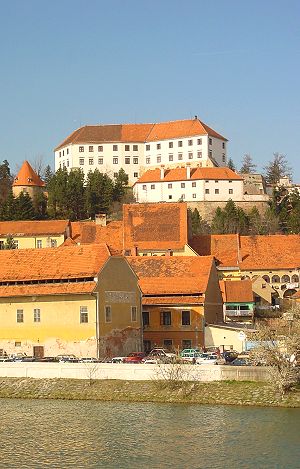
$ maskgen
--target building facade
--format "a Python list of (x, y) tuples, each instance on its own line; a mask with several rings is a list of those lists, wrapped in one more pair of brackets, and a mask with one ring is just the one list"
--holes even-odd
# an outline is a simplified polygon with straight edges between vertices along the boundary
[(226, 166), (227, 158), (227, 139), (212, 129), (195, 117), (195, 119), (174, 121), (152, 124), (138, 124), (98, 125), (81, 127), (68, 136), (54, 151), (55, 157), (55, 170), (65, 167), (69, 170), (76, 168), (81, 168), (85, 174), (96, 169), (114, 178), (122, 167), (128, 175), (132, 185), (146, 169), (156, 167), (162, 164), (172, 167), (189, 162), (193, 166)]

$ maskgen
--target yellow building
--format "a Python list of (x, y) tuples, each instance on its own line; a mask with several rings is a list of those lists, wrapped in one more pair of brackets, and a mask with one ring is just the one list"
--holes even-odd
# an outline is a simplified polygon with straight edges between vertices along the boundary
[[(140, 292), (135, 275), (124, 258), (111, 258), (106, 244), (82, 246), (63, 246), (59, 248), (36, 250), (8, 250), (0, 252), (0, 350), (8, 354), (24, 353), (37, 356), (55, 356), (61, 354), (74, 354), (78, 356), (106, 356), (108, 351), (104, 344), (110, 344), (109, 353), (114, 354), (126, 353), (136, 350), (141, 350), (141, 321)], [(106, 322), (105, 328), (102, 321)]]
[(6, 221), (0, 222), (0, 250), (4, 248), (8, 237), (12, 236), (17, 249), (56, 247), (60, 246), (70, 235), (70, 224), (69, 220), (44, 220), (42, 221)]

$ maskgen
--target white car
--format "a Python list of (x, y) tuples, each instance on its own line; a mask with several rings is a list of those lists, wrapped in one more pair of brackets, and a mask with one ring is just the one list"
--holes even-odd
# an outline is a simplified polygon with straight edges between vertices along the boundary
[(111, 363), (123, 363), (125, 358), (127, 357), (114, 357), (111, 359)]
[(210, 364), (217, 365), (218, 363), (219, 358), (218, 355), (215, 354), (203, 353), (200, 357), (196, 358), (196, 364), (202, 365), (203, 364)]

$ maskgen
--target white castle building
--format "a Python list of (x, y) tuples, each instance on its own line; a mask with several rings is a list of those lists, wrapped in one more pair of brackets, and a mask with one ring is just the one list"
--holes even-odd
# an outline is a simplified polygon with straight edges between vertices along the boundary
[(226, 153), (227, 139), (206, 125), (195, 116), (195, 119), (172, 121), (153, 124), (129, 124), (84, 126), (74, 131), (60, 144), (55, 149), (55, 170), (64, 166), (69, 170), (81, 167), (85, 174), (98, 168), (100, 172), (106, 173), (113, 178), (122, 167), (128, 175), (130, 184), (134, 184), (146, 170), (164, 165), (169, 168), (173, 168), (190, 163), (190, 167), (203, 167), (226, 166), (227, 160)]

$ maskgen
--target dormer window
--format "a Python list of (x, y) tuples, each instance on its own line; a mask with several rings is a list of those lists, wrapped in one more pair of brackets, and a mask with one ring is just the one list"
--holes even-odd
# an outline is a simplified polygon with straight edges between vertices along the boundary
[(33, 179), (29, 177), (28, 178), (28, 182), (33, 182)]

